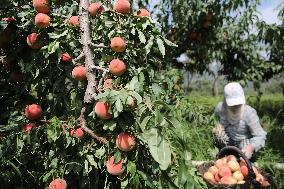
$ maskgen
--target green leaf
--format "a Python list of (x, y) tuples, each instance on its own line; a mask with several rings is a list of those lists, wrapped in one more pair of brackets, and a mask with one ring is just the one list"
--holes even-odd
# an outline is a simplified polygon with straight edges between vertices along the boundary
[(157, 128), (153, 128), (148, 131), (143, 134), (145, 135), (143, 135), (148, 144), (149, 149), (152, 156), (157, 163), (158, 161), (161, 170), (165, 170), (170, 166), (171, 162), (171, 150), (169, 145)]
[(165, 49), (164, 42), (160, 39), (162, 38), (157, 38), (156, 43), (157, 41), (158, 47), (160, 51), (164, 58), (165, 54)]
[(115, 106), (118, 112), (122, 112), (123, 110), (123, 105), (120, 99), (121, 98), (118, 98), (115, 103)]
[(169, 46), (178, 47), (178, 45), (165, 38), (163, 38), (165, 43)]
[(137, 92), (133, 91), (132, 94), (133, 97), (136, 98), (138, 104), (140, 104), (142, 102), (142, 98)]
[(149, 40), (148, 41), (148, 42), (145, 47), (146, 51), (146, 55), (148, 55), (150, 52), (153, 45), (153, 42), (154, 36), (151, 36)]
[(140, 125), (140, 127), (143, 133), (149, 121), (153, 116), (148, 116), (144, 118)]
[(98, 166), (94, 159), (93, 155), (87, 155), (86, 157), (90, 164), (96, 168), (98, 168)]
[(140, 42), (144, 44), (145, 42), (146, 44), (146, 39), (144, 34), (142, 34), (144, 33), (139, 30), (138, 31), (139, 37)]

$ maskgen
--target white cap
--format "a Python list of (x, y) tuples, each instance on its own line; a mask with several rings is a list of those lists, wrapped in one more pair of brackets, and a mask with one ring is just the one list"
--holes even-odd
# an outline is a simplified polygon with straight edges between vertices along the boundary
[(245, 97), (243, 89), (239, 83), (235, 82), (230, 82), (232, 83), (228, 83), (224, 88), (224, 95), (226, 102), (227, 105), (229, 106), (233, 106), (243, 104), (245, 104)]

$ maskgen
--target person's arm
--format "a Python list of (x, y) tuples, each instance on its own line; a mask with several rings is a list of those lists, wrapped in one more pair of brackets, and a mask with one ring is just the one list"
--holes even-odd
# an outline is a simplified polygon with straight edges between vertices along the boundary
[(252, 108), (248, 115), (247, 123), (249, 127), (250, 133), (252, 137), (252, 138), (248, 139), (250, 140), (250, 144), (253, 148), (254, 151), (257, 151), (263, 147), (264, 147), (267, 133), (265, 132), (260, 124), (259, 118), (255, 110), (253, 109)]

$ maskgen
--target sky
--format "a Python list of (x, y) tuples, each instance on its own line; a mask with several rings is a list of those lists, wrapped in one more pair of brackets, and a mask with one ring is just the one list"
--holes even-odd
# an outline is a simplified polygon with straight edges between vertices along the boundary
[[(275, 23), (280, 23), (280, 22), (277, 17), (279, 10), (277, 9), (281, 3), (284, 3), (284, 0), (262, 0), (261, 5), (257, 7), (259, 8), (257, 10), (259, 11), (260, 17), (261, 18), (265, 21), (270, 24)], [(159, 2), (159, 0), (151, 0), (150, 7), (151, 10), (153, 6)]]
[(278, 8), (280, 4), (284, 2), (283, 0), (262, 0), (262, 2), (260, 6), (259, 6), (257, 10), (259, 11), (260, 15), (261, 18), (265, 21), (270, 24), (274, 23), (278, 23), (280, 22), (278, 18), (277, 19), (277, 15), (279, 11), (277, 8)]

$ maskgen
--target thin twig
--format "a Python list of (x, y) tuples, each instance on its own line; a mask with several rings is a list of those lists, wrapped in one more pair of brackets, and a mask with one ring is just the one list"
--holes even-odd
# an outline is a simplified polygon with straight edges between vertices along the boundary
[(108, 72), (110, 70), (97, 66), (92, 66), (92, 68), (105, 72)]
[(103, 144), (107, 144), (108, 142), (105, 138), (101, 137), (100, 137), (94, 133), (91, 129), (87, 127), (87, 123), (86, 119), (87, 115), (86, 111), (86, 107), (83, 107), (81, 111), (80, 119), (81, 127), (84, 131), (88, 133), (90, 136), (98, 141)]
[(88, 44), (93, 48), (108, 48), (110, 47), (103, 44), (105, 43), (95, 44), (91, 42), (91, 43)]
[(84, 53), (85, 52), (81, 52), (79, 56), (73, 60), (75, 61), (73, 62), (76, 62), (80, 60), (85, 56)]

